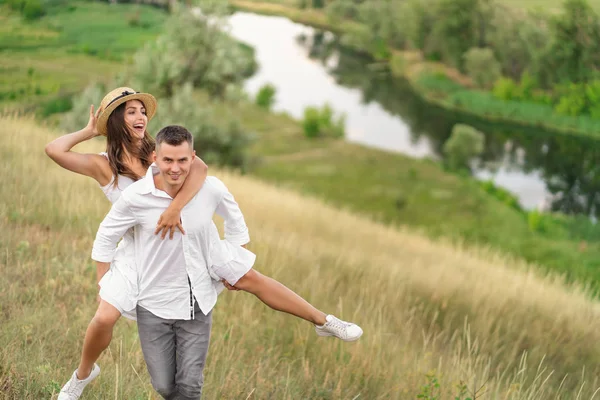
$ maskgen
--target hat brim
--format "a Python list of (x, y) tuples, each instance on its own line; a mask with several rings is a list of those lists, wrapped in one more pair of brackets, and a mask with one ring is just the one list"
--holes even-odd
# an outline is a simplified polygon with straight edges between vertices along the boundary
[(157, 107), (157, 101), (153, 95), (146, 93), (135, 93), (124, 96), (118, 99), (103, 109), (98, 117), (97, 124), (97, 129), (100, 134), (106, 136), (107, 134), (107, 123), (110, 116), (117, 107), (126, 102), (132, 100), (140, 100), (144, 105), (149, 122), (155, 114)]

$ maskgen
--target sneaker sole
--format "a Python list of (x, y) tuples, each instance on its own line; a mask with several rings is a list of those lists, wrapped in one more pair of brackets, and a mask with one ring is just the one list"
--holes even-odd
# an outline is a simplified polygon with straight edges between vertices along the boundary
[(325, 332), (321, 332), (317, 331), (317, 335), (321, 337), (335, 337), (341, 340), (346, 342), (350, 342), (357, 341), (363, 334), (363, 332), (359, 333), (361, 334), (356, 337), (347, 339), (341, 338), (333, 334)]

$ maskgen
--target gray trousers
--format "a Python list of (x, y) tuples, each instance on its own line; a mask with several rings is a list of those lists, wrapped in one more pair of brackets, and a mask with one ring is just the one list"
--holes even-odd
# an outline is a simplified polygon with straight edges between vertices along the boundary
[(174, 320), (160, 318), (138, 305), (136, 309), (138, 330), (142, 349), (153, 387), (165, 400), (197, 400), (202, 397), (203, 373), (209, 345), (210, 334), (212, 323), (212, 310), (206, 317), (195, 303), (195, 320)]

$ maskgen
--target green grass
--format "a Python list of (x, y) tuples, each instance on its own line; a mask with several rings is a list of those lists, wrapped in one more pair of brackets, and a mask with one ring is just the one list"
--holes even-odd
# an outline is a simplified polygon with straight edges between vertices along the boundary
[[(105, 81), (113, 77), (144, 43), (157, 36), (167, 15), (158, 9), (133, 5), (111, 5), (93, 2), (81, 2), (68, 7), (52, 8), (44, 18), (31, 22), (25, 22), (16, 14), (0, 14), (0, 102), (5, 107), (18, 107), (24, 105), (30, 110), (57, 98), (78, 92), (92, 80)], [(131, 20), (139, 20), (139, 25), (130, 25)]]

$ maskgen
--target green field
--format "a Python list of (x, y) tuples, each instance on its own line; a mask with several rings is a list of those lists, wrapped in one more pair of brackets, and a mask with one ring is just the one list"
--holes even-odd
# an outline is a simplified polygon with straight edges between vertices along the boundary
[(50, 8), (48, 15), (32, 22), (25, 22), (16, 14), (0, 13), (0, 101), (6, 106), (25, 105), (30, 109), (39, 106), (47, 106), (54, 101), (79, 91), (90, 82), (107, 80), (123, 69), (123, 63), (130, 60), (134, 53), (161, 31), (166, 14), (154, 8), (131, 5), (110, 6), (100, 3), (88, 2), (72, 4), (69, 8)]

